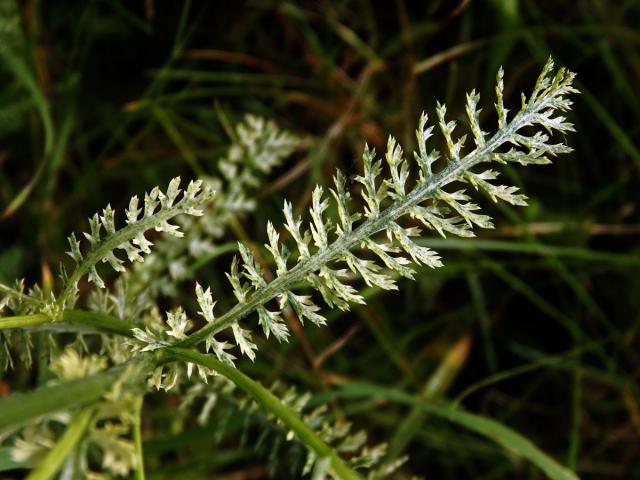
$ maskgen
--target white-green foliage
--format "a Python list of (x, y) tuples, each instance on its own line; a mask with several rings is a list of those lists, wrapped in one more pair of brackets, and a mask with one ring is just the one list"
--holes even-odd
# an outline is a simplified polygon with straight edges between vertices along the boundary
[(215, 201), (208, 213), (201, 221), (194, 233), (202, 239), (216, 239), (222, 236), (230, 222), (255, 209), (256, 205), (255, 192), (261, 185), (265, 176), (283, 163), (301, 143), (301, 139), (286, 130), (281, 129), (276, 123), (254, 115), (246, 115), (243, 120), (236, 125), (232, 135), (232, 141), (225, 154), (218, 162), (218, 170), (221, 178), (214, 177), (212, 180), (217, 192)]
[[(143, 343), (132, 343), (133, 352), (139, 352), (152, 351), (170, 345), (175, 341), (185, 339), (187, 336), (185, 332), (191, 327), (191, 323), (187, 318), (183, 308), (178, 308), (175, 310), (166, 313), (166, 323), (160, 323), (156, 321), (152, 324), (147, 321), (145, 330), (138, 328), (132, 329), (134, 336)], [(170, 329), (165, 329), (166, 325)]]
[[(275, 279), (268, 283), (260, 266), (247, 246), (239, 244), (240, 259), (234, 259), (228, 278), (239, 304), (216, 320), (213, 314), (213, 302), (210, 292), (197, 285), (197, 299), (207, 325), (184, 341), (185, 346), (206, 340), (207, 350), (212, 350), (222, 361), (231, 362), (233, 357), (227, 352), (228, 344), (215, 338), (216, 333), (231, 327), (240, 352), (253, 359), (256, 347), (247, 331), (238, 326), (239, 319), (255, 311), (266, 337), (272, 334), (280, 341), (287, 341), (288, 332), (282, 316), (284, 308), (290, 306), (304, 323), (305, 319), (320, 326), (326, 322), (311, 296), (294, 293), (291, 287), (305, 280), (319, 293), (329, 307), (348, 309), (351, 303), (364, 303), (364, 299), (353, 285), (347, 282), (354, 274), (361, 277), (367, 285), (395, 290), (397, 275), (413, 279), (416, 263), (435, 268), (442, 265), (441, 258), (435, 251), (417, 244), (414, 239), (422, 234), (423, 227), (443, 235), (474, 236), (473, 227), (493, 228), (492, 221), (471, 198), (470, 191), (476, 190), (485, 193), (493, 202), (501, 200), (514, 205), (526, 205), (526, 197), (518, 192), (516, 187), (495, 183), (498, 173), (489, 164), (517, 163), (523, 165), (549, 163), (550, 157), (572, 150), (563, 143), (551, 143), (550, 134), (572, 131), (573, 127), (559, 112), (567, 111), (572, 103), (566, 96), (577, 91), (572, 85), (574, 74), (562, 68), (555, 73), (550, 58), (539, 77), (529, 98), (522, 95), (520, 110), (510, 118), (503, 102), (503, 71), (498, 72), (496, 91), (497, 130), (491, 136), (481, 129), (479, 122), (479, 95), (473, 92), (466, 96), (466, 111), (474, 145), (465, 148), (466, 135), (455, 137), (456, 121), (447, 121), (445, 105), (437, 106), (438, 125), (447, 148), (442, 152), (427, 147), (435, 127), (427, 125), (427, 114), (421, 116), (416, 134), (418, 149), (412, 154), (413, 168), (395, 138), (390, 137), (384, 159), (378, 158), (374, 150), (366, 146), (362, 158), (365, 172), (355, 179), (361, 184), (362, 210), (356, 209), (347, 189), (344, 174), (337, 172), (330, 192), (338, 213), (336, 220), (325, 215), (330, 202), (324, 187), (318, 185), (313, 192), (308, 226), (295, 216), (290, 202), (284, 202), (285, 227), (294, 239), (297, 255), (286, 255), (274, 225), (267, 223), (268, 249), (276, 266)], [(417, 170), (416, 181), (410, 181), (412, 168)], [(272, 299), (278, 299), (277, 304), (267, 305)]]
[(195, 216), (202, 216), (205, 205), (212, 200), (213, 191), (200, 180), (190, 182), (184, 192), (180, 188), (180, 177), (175, 177), (170, 183), (165, 193), (158, 186), (145, 194), (142, 206), (137, 196), (132, 197), (126, 210), (126, 226), (120, 229), (116, 228), (115, 212), (109, 204), (103, 211), (101, 215), (97, 213), (89, 219), (90, 231), (83, 234), (89, 245), (84, 253), (80, 242), (73, 232), (68, 239), (70, 247), (69, 255), (76, 263), (75, 269), (68, 278), (63, 268), (64, 287), (56, 303), (58, 307), (76, 303), (69, 297), (73, 297), (77, 289), (77, 282), (87, 273), (89, 281), (94, 283), (98, 288), (104, 288), (105, 284), (96, 269), (96, 263), (101, 262), (108, 263), (117, 272), (125, 272), (124, 260), (116, 254), (116, 250), (123, 250), (129, 262), (143, 262), (146, 255), (151, 252), (150, 248), (153, 244), (145, 237), (145, 231), (152, 229), (180, 238), (184, 235), (178, 225), (169, 223), (170, 219), (180, 214)]
[[(13, 287), (0, 284), (0, 315), (5, 308), (18, 315), (27, 315), (39, 312), (46, 308), (48, 298), (38, 285), (26, 291), (24, 281), (18, 279)], [(0, 334), (0, 373), (5, 372), (9, 367), (13, 367), (14, 360), (12, 350), (17, 353), (20, 363), (27, 367), (32, 366), (32, 349), (33, 345), (30, 333), (13, 330), (2, 330)]]
[[(318, 186), (313, 190), (308, 221), (296, 216), (291, 203), (284, 201), (284, 226), (279, 232), (272, 222), (266, 223), (267, 248), (276, 270), (268, 276), (251, 246), (240, 244), (227, 276), (237, 304), (217, 317), (213, 292), (196, 283), (195, 296), (205, 326), (191, 334), (192, 322), (180, 306), (161, 315), (157, 303), (147, 296), (145, 286), (158, 277), (174, 285), (184, 269), (185, 254), (200, 255), (210, 250), (231, 220), (255, 207), (249, 193), (257, 187), (259, 176), (270, 171), (292, 152), (299, 140), (262, 119), (248, 116), (236, 129), (232, 145), (220, 165), (219, 193), (214, 199), (211, 188), (199, 181), (191, 182), (184, 193), (179, 190), (179, 179), (172, 180), (165, 193), (156, 187), (144, 197), (143, 205), (133, 196), (126, 212), (126, 227), (117, 229), (115, 212), (109, 207), (92, 217), (84, 244), (72, 233), (69, 254), (77, 264), (70, 276), (63, 272), (64, 289), (52, 303), (38, 288), (26, 294), (20, 282), (15, 289), (0, 285), (1, 303), (19, 314), (44, 312), (56, 315), (75, 304), (78, 281), (85, 275), (99, 288), (105, 286), (95, 267), (98, 262), (107, 262), (118, 272), (125, 271), (123, 252), (131, 263), (149, 259), (130, 276), (122, 274), (113, 292), (99, 290), (90, 298), (91, 309), (137, 320), (131, 340), (103, 335), (101, 356), (82, 357), (67, 350), (54, 363), (53, 371), (59, 379), (79, 378), (105, 368), (107, 357), (113, 365), (151, 356), (174, 344), (189, 348), (201, 343), (221, 361), (231, 366), (240, 354), (254, 361), (257, 348), (250, 329), (238, 322), (254, 311), (265, 336), (287, 341), (289, 334), (283, 315), (289, 307), (302, 321), (324, 326), (326, 320), (315, 298), (319, 295), (330, 308), (346, 309), (365, 300), (352, 281), (359, 276), (367, 285), (396, 290), (398, 277), (415, 278), (417, 265), (439, 268), (443, 263), (438, 253), (415, 242), (425, 228), (441, 235), (474, 236), (474, 227), (493, 228), (492, 221), (471, 198), (472, 192), (483, 192), (490, 200), (525, 206), (527, 198), (515, 187), (498, 183), (495, 164), (546, 164), (552, 156), (572, 150), (563, 143), (551, 143), (550, 134), (572, 131), (572, 125), (559, 113), (570, 109), (573, 74), (563, 69), (554, 74), (551, 60), (545, 66), (529, 98), (521, 97), (521, 109), (510, 117), (503, 103), (503, 72), (498, 73), (496, 91), (497, 130), (491, 135), (480, 127), (479, 97), (474, 91), (466, 97), (467, 120), (473, 144), (466, 146), (467, 135), (456, 136), (456, 122), (447, 119), (446, 107), (438, 104), (436, 114), (444, 148), (442, 152), (428, 146), (436, 127), (428, 125), (427, 114), (421, 116), (416, 133), (417, 150), (407, 158), (398, 142), (390, 136), (383, 159), (367, 146), (362, 156), (363, 172), (357, 179), (359, 199), (354, 199), (342, 172), (335, 173), (331, 189)], [(81, 449), (97, 447), (102, 453), (103, 467), (111, 476), (126, 475), (136, 464), (131, 438), (131, 397), (116, 387), (101, 404)], [(305, 410), (308, 396), (289, 391), (280, 396), (325, 441), (350, 458), (351, 465), (370, 469), (374, 478), (388, 477), (399, 464), (377, 466), (385, 451), (382, 447), (367, 448), (363, 432), (351, 433), (349, 424), (329, 421), (324, 409)], [(203, 422), (212, 411), (217, 394), (230, 390), (227, 384), (202, 366), (172, 362), (148, 369), (148, 384), (158, 389), (177, 391), (195, 383), (185, 398), (206, 397), (199, 417)], [(15, 457), (25, 459), (49, 449), (55, 437), (46, 419), (23, 430), (14, 444)], [(310, 454), (305, 472), (322, 479), (330, 465)], [(153, 255), (145, 232), (150, 229), (169, 233)], [(208, 203), (211, 213), (197, 221), (181, 221), (182, 230), (168, 221), (177, 215), (200, 216)], [(11, 344), (29, 355), (29, 336), (20, 336), (25, 345)], [(280, 238), (286, 230), (296, 248), (285, 247)], [(8, 362), (8, 348), (5, 342), (0, 347), (0, 362)], [(303, 281), (312, 287), (312, 293), (294, 291)], [(172, 279), (159, 274), (159, 266), (171, 272)], [(258, 408), (251, 402), (245, 403), (247, 410)], [(84, 348), (81, 335), (75, 347)], [(210, 384), (193, 381), (197, 377)], [(335, 210), (335, 218), (326, 214)]]
[(34, 285), (32, 289), (26, 290), (24, 280), (16, 280), (13, 287), (4, 284), (0, 284), (0, 314), (4, 313), (5, 309), (17, 314), (23, 315), (36, 313), (42, 310), (46, 304), (48, 299), (46, 295), (38, 285)]
[[(73, 453), (73, 461), (67, 462), (63, 472), (64, 478), (86, 478), (101, 479), (106, 472), (109, 478), (125, 477), (137, 464), (136, 450), (131, 435), (132, 426), (135, 420), (134, 405), (137, 400), (135, 395), (122, 389), (117, 384), (94, 409), (87, 433)], [(53, 427), (57, 424), (68, 425), (73, 417), (69, 412), (61, 412), (42, 418), (38, 418), (21, 430), (20, 435), (16, 436), (11, 448), (11, 456), (14, 461), (22, 463), (38, 463), (57, 442)], [(74, 380), (93, 375), (104, 370), (107, 366), (108, 362), (106, 357), (94, 354), (82, 356), (76, 349), (69, 347), (51, 363), (50, 370), (56, 377), (48, 383), (57, 383)], [(98, 452), (102, 468), (100, 472), (92, 471), (90, 457), (94, 458)]]
[[(349, 458), (349, 462), (355, 469), (367, 471), (367, 478), (376, 479), (387, 478), (406, 461), (406, 457), (387, 463), (383, 461), (386, 450), (386, 443), (370, 446), (365, 430), (353, 431), (353, 424), (343, 419), (336, 420), (326, 403), (311, 405), (312, 395), (308, 392), (299, 393), (295, 387), (286, 387), (277, 381), (269, 388), (281, 401), (311, 428), (329, 445), (336, 451)], [(259, 405), (249, 398), (224, 377), (217, 377), (209, 385), (201, 383), (189, 385), (183, 394), (180, 411), (197, 410), (198, 424), (205, 425), (215, 416), (228, 415), (227, 405), (245, 418), (244, 429), (259, 423), (262, 434), (256, 444), (256, 449), (263, 444), (269, 459), (269, 469), (276, 469), (279, 459), (289, 457), (293, 452), (295, 445), (295, 436), (274, 415), (263, 412)], [(309, 451), (301, 473), (303, 477), (313, 473), (312, 478), (324, 478), (330, 476), (325, 464)], [(279, 428), (273, 429), (274, 423)]]
[(225, 194), (220, 203), (222, 210), (226, 210), (233, 214), (239, 211), (252, 211), (255, 207), (255, 199), (247, 195), (261, 185), (261, 176), (269, 173), (286, 159), (300, 143), (300, 139), (289, 132), (281, 129), (274, 122), (255, 115), (246, 115), (243, 121), (236, 125), (232, 143), (228, 149), (226, 155), (218, 163), (219, 170), (225, 181)]
[[(232, 132), (232, 140), (223, 157), (218, 160), (219, 177), (213, 176), (203, 180), (217, 192), (205, 215), (197, 219), (190, 217), (182, 217), (179, 221), (185, 232), (185, 238), (165, 237), (158, 242), (155, 249), (144, 264), (136, 265), (133, 274), (132, 285), (140, 290), (150, 290), (154, 294), (174, 295), (176, 282), (188, 277), (188, 264), (199, 258), (212, 252), (216, 247), (215, 242), (225, 234), (229, 223), (254, 210), (256, 205), (253, 192), (262, 184), (263, 177), (284, 162), (301, 143), (300, 138), (278, 127), (276, 123), (254, 115), (246, 115), (242, 121), (237, 124)], [(171, 274), (169, 279), (165, 274), (166, 270)]]

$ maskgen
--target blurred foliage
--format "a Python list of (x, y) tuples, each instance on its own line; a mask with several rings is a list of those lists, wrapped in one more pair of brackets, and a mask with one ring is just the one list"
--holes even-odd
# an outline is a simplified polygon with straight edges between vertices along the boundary
[[(304, 329), (289, 345), (265, 344), (255, 363), (242, 363), (243, 370), (267, 383), (276, 379), (312, 392), (332, 391), (336, 385), (369, 382), (424, 396), (428, 379), (461, 338), (471, 339), (470, 353), (459, 361), (447, 397), (514, 428), (586, 479), (640, 478), (639, 312), (640, 158), (640, 1), (538, 2), (534, 0), (395, 2), (157, 1), (20, 2), (0, 1), (0, 279), (11, 281), (18, 276), (48, 287), (66, 248), (67, 233), (84, 229), (87, 216), (109, 202), (121, 210), (129, 196), (181, 174), (185, 179), (216, 172), (235, 125), (246, 113), (261, 114), (306, 139), (307, 146), (273, 173), (258, 195), (255, 219), (234, 225), (227, 240), (250, 239), (263, 244), (266, 221), (277, 214), (283, 194), (304, 208), (314, 183), (327, 183), (336, 166), (355, 175), (364, 142), (383, 150), (387, 134), (394, 134), (407, 148), (415, 146), (413, 131), (421, 110), (433, 115), (436, 100), (444, 101), (462, 120), (464, 92), (476, 87), (485, 99), (493, 98), (495, 71), (502, 64), (510, 77), (504, 97), (515, 108), (549, 54), (577, 74), (580, 91), (572, 117), (578, 132), (566, 140), (576, 151), (547, 167), (505, 172), (516, 185), (526, 184), (532, 203), (525, 210), (499, 205), (497, 228), (476, 240), (424, 240), (445, 252), (445, 268), (420, 274), (417, 282), (402, 282), (399, 294), (368, 290), (369, 305), (348, 314), (333, 311), (329, 329)], [(220, 419), (182, 431), (172, 429), (175, 399), (159, 396), (146, 405), (152, 416), (143, 427), (152, 478), (258, 478), (267, 475), (265, 456), (254, 456), (248, 442), (239, 450), (239, 418), (230, 414), (228, 431), (221, 444), (215, 434)], [(541, 473), (501, 448), (435, 415), (412, 414), (422, 425), (395, 446), (411, 456), (406, 470), (430, 478), (540, 478)], [(370, 390), (353, 400), (325, 394), (335, 410), (345, 412), (375, 440), (396, 438), (411, 404), (389, 401)], [(230, 259), (225, 255), (199, 267), (199, 280), (218, 285)], [(19, 389), (35, 381), (18, 370), (10, 384)], [(9, 392), (9, 384), (0, 381), (0, 392)]]

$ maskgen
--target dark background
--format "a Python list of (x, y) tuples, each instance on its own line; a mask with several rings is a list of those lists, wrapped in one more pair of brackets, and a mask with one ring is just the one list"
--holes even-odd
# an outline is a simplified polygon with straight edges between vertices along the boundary
[[(279, 223), (282, 196), (302, 207), (315, 183), (328, 184), (336, 166), (353, 175), (361, 169), (359, 158), (365, 141), (383, 152), (388, 134), (396, 136), (409, 152), (415, 145), (413, 133), (422, 109), (435, 119), (435, 101), (441, 101), (464, 126), (464, 93), (474, 88), (481, 92), (483, 130), (494, 130), (494, 80), (499, 65), (505, 66), (506, 104), (517, 110), (520, 92), (528, 92), (548, 56), (577, 73), (580, 95), (570, 116), (578, 131), (564, 140), (576, 150), (548, 166), (506, 169), (504, 175), (528, 194), (531, 204), (523, 209), (484, 204), (498, 228), (480, 233), (477, 243), (453, 241), (439, 245), (446, 267), (421, 273), (416, 282), (402, 282), (399, 293), (376, 294), (365, 307), (332, 319), (329, 328), (304, 330), (315, 354), (346, 334), (346, 344), (317, 370), (312, 370), (297, 340), (288, 345), (266, 344), (257, 362), (244, 368), (265, 383), (278, 378), (316, 393), (344, 379), (368, 381), (418, 392), (445, 352), (460, 338), (471, 338), (472, 349), (447, 397), (452, 399), (479, 382), (489, 382), (461, 400), (464, 407), (506, 423), (585, 478), (639, 478), (640, 405), (638, 337), (639, 315), (640, 155), (640, 1), (517, 1), (192, 2), (188, 1), (3, 2), (0, 11), (0, 260), (0, 280), (53, 285), (69, 233), (86, 228), (86, 218), (108, 203), (120, 209), (130, 198), (179, 174), (186, 178), (216, 173), (216, 162), (230, 141), (223, 128), (251, 112), (276, 120), (279, 125), (307, 138), (307, 145), (269, 179), (254, 217), (241, 223), (251, 238), (263, 243), (267, 218)], [(539, 472), (486, 441), (440, 420), (430, 419), (406, 451), (411, 456), (406, 471), (430, 478), (541, 478)], [(389, 439), (405, 409), (345, 404), (357, 425), (366, 428), (374, 440)], [(208, 449), (187, 444), (168, 461), (185, 469)], [(200, 276), (213, 283), (229, 266), (225, 257)], [(272, 183), (297, 166), (302, 174), (286, 182)], [(219, 471), (242, 471), (247, 459)], [(193, 286), (185, 285), (187, 299)]]

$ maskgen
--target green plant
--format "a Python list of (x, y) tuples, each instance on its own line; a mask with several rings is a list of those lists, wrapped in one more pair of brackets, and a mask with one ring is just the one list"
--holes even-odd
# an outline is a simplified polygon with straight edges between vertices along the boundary
[[(244, 319), (254, 312), (265, 335), (284, 343), (290, 335), (283, 316), (289, 308), (301, 320), (324, 326), (327, 321), (314, 297), (316, 291), (329, 307), (345, 310), (352, 304), (366, 301), (351, 281), (358, 277), (368, 285), (390, 290), (397, 289), (397, 277), (415, 278), (417, 264), (435, 268), (443, 265), (438, 253), (415, 242), (425, 228), (443, 235), (474, 236), (473, 227), (492, 228), (491, 220), (471, 199), (464, 186), (485, 193), (491, 200), (524, 206), (526, 198), (515, 187), (496, 184), (497, 171), (475, 168), (495, 163), (528, 165), (550, 163), (550, 157), (572, 150), (564, 143), (551, 143), (550, 134), (572, 132), (572, 126), (559, 112), (570, 110), (574, 74), (562, 68), (555, 72), (549, 59), (528, 98), (522, 94), (520, 110), (509, 119), (503, 100), (503, 71), (499, 71), (496, 85), (498, 129), (490, 136), (480, 126), (477, 93), (467, 94), (467, 117), (474, 145), (465, 148), (466, 135), (454, 138), (455, 121), (447, 121), (445, 105), (437, 105), (438, 122), (446, 147), (443, 153), (427, 148), (433, 131), (423, 113), (416, 133), (415, 176), (397, 141), (390, 136), (384, 158), (390, 173), (383, 175), (383, 162), (366, 146), (362, 157), (364, 172), (354, 180), (361, 186), (362, 207), (355, 207), (345, 175), (337, 171), (332, 190), (334, 217), (325, 215), (331, 206), (321, 185), (313, 189), (309, 230), (293, 212), (292, 204), (284, 202), (285, 229), (295, 241), (296, 257), (280, 242), (280, 232), (268, 221), (266, 251), (271, 255), (276, 274), (266, 273), (257, 247), (241, 242), (227, 276), (237, 303), (217, 318), (213, 293), (196, 282), (195, 296), (204, 325), (192, 332), (189, 301), (161, 316), (157, 292), (172, 292), (170, 285), (188, 277), (168, 274), (161, 280), (168, 288), (148, 288), (150, 282), (157, 282), (161, 267), (184, 260), (186, 245), (210, 240), (240, 212), (252, 209), (245, 201), (245, 187), (257, 185), (253, 171), (267, 172), (285, 158), (298, 142), (293, 135), (281, 133), (273, 124), (251, 117), (237, 131), (237, 138), (222, 166), (228, 185), (218, 199), (210, 181), (193, 181), (181, 192), (179, 178), (172, 179), (165, 192), (157, 187), (145, 195), (142, 203), (134, 195), (126, 211), (126, 226), (117, 229), (114, 209), (109, 206), (89, 220), (90, 230), (82, 244), (74, 234), (69, 237), (70, 255), (76, 263), (71, 273), (61, 269), (61, 288), (57, 294), (35, 287), (26, 292), (20, 281), (15, 288), (0, 285), (4, 304), (14, 314), (0, 319), (5, 369), (15, 351), (30, 366), (30, 332), (47, 336), (51, 375), (45, 376), (47, 386), (0, 401), (0, 426), (12, 448), (13, 461), (36, 465), (31, 478), (49, 478), (63, 467), (68, 475), (94, 475), (95, 457), (101, 458), (101, 468), (115, 476), (134, 472), (137, 478), (145, 477), (140, 436), (140, 404), (148, 387), (183, 392), (185, 409), (198, 395), (206, 398), (199, 418), (207, 418), (211, 395), (234, 395), (234, 386), (245, 392), (261, 411), (276, 418), (309, 452), (303, 472), (319, 478), (329, 475), (339, 478), (386, 477), (401, 467), (403, 459), (386, 459), (382, 447), (368, 447), (363, 432), (351, 433), (348, 424), (325, 421), (320, 411), (303, 414), (308, 397), (289, 393), (280, 398), (258, 384), (233, 366), (238, 355), (254, 360), (258, 347)], [(496, 429), (490, 421), (457, 411), (457, 421), (514, 449), (544, 470), (550, 477), (568, 479), (576, 477), (512, 431)], [(95, 268), (102, 261), (121, 274), (111, 293)], [(86, 276), (98, 289), (88, 297), (86, 309), (77, 310), (79, 282)], [(157, 242), (161, 258), (155, 258), (145, 232), (153, 229), (176, 238)], [(62, 330), (77, 333), (64, 349), (56, 333)], [(182, 228), (168, 221), (181, 214), (204, 219), (181, 221)], [(126, 273), (122, 251), (129, 261), (143, 265)], [(86, 343), (86, 333), (100, 334), (96, 342)], [(208, 219), (204, 212), (210, 204), (215, 215)], [(311, 293), (299, 293), (302, 284), (311, 287)], [(201, 386), (212, 378), (213, 390)]]

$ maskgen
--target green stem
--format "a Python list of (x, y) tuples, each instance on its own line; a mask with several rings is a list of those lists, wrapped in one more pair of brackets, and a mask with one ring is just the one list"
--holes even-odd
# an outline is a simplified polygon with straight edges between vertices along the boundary
[[(59, 410), (90, 403), (102, 397), (116, 380), (123, 369), (116, 367), (104, 373), (59, 385), (44, 387), (24, 396), (16, 395), (0, 401), (0, 430), (22, 424), (32, 418)], [(290, 429), (295, 432), (300, 440), (306, 445), (320, 458), (328, 458), (333, 469), (339, 477), (347, 480), (360, 478), (350, 467), (343, 462), (333, 450), (287, 407), (280, 402), (273, 394), (236, 369), (225, 364), (212, 357), (188, 350), (172, 347), (162, 349), (169, 358), (200, 364), (216, 371), (228, 378), (254, 398), (264, 409), (273, 413)], [(90, 312), (68, 310), (63, 313), (63, 320), (71, 323), (100, 329), (124, 335), (131, 336), (130, 324), (111, 316)], [(0, 319), (0, 328), (24, 328), (51, 323), (50, 317), (41, 314)], [(140, 467), (136, 471), (136, 480), (144, 480), (139, 416), (134, 429), (134, 435)], [(143, 354), (139, 357), (151, 357)]]
[(133, 431), (133, 435), (136, 451), (137, 464), (135, 470), (135, 480), (145, 480), (144, 460), (142, 443), (141, 424), (142, 411), (144, 396), (140, 395), (136, 400), (136, 410), (134, 418)]
[(96, 312), (92, 312), (77, 310), (64, 310), (60, 321), (57, 321), (44, 314), (39, 314), (16, 316), (4, 317), (0, 318), (0, 330), (24, 328), (34, 328), (44, 326), (50, 327), (52, 329), (64, 328), (65, 325), (73, 325), (84, 331), (91, 331), (116, 334), (131, 337), (133, 336), (131, 330), (134, 325), (130, 322), (122, 320), (116, 317)]
[(131, 330), (135, 326), (133, 322), (122, 320), (116, 317), (110, 315), (94, 312), (90, 312), (78, 310), (64, 310), (62, 320), (73, 324), (97, 330), (101, 332), (112, 333), (129, 337), (134, 337)]
[(327, 444), (291, 410), (269, 391), (235, 368), (224, 363), (211, 356), (206, 355), (193, 351), (176, 347), (167, 347), (164, 351), (167, 359), (182, 361), (198, 364), (211, 369), (226, 377), (252, 397), (264, 410), (272, 413), (288, 428), (296, 434), (299, 440), (309, 448), (320, 459), (328, 459), (332, 469), (339, 478), (349, 480), (354, 480), (362, 478), (344, 462), (331, 447)]
[(0, 330), (24, 328), (31, 328), (53, 322), (47, 315), (41, 314), (34, 314), (32, 315), (13, 316), (0, 318)]
[(89, 407), (80, 411), (75, 417), (63, 435), (60, 439), (47, 455), (31, 473), (26, 480), (47, 480), (53, 478), (60, 469), (65, 460), (81, 440), (89, 426), (94, 413), (93, 407)]

